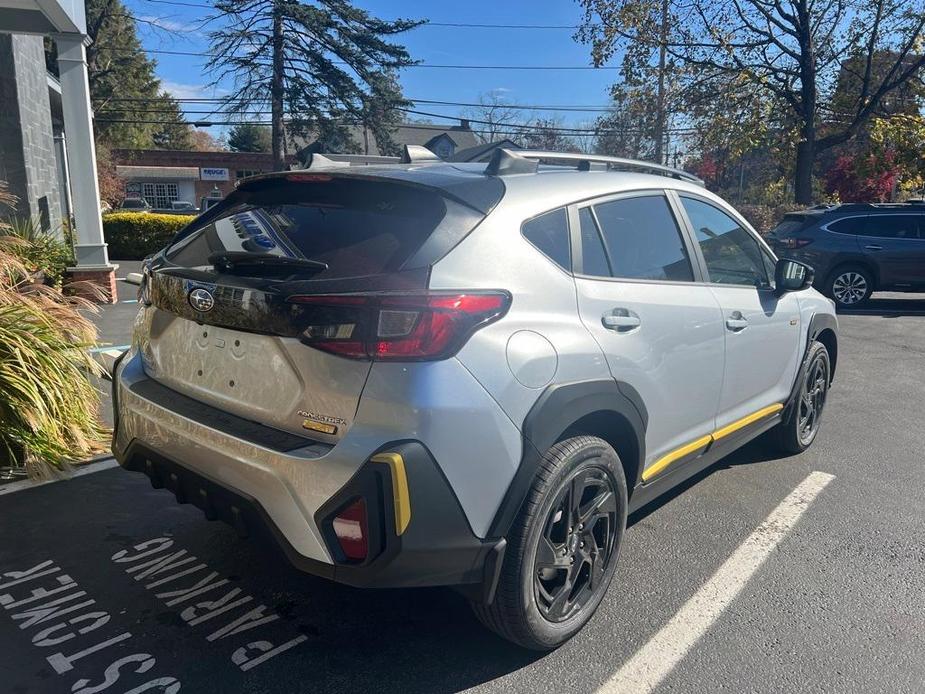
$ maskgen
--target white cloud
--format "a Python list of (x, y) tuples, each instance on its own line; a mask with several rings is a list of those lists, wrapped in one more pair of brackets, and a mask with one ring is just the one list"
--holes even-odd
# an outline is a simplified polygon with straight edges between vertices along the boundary
[(214, 88), (210, 85), (204, 84), (187, 84), (175, 82), (171, 80), (161, 79), (161, 88), (174, 97), (180, 99), (203, 98), (212, 98), (221, 97), (227, 94), (227, 90), (219, 88)]
[(143, 15), (136, 15), (134, 20), (173, 33), (200, 33), (194, 25), (199, 22), (181, 21), (162, 17)]

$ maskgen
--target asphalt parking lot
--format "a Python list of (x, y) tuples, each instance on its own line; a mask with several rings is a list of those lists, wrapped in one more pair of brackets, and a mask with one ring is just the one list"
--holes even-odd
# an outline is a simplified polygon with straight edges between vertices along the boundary
[[(925, 692), (925, 468), (921, 459), (925, 448), (925, 299), (895, 295), (876, 298), (864, 312), (840, 316), (840, 362), (818, 440), (799, 457), (774, 459), (757, 441), (632, 517), (616, 578), (596, 617), (582, 633), (556, 652), (544, 655), (522, 651), (479, 627), (463, 599), (451, 590), (359, 591), (297, 573), (273, 550), (239, 538), (231, 528), (208, 521), (192, 506), (179, 506), (168, 491), (152, 489), (143, 476), (115, 468), (40, 487), (1, 495), (0, 520), (7, 536), (0, 546), (0, 691), (9, 692), (177, 691), (200, 692), (588, 692), (641, 691), (643, 686), (622, 689), (610, 679), (631, 661), (657, 669), (650, 644), (778, 506), (815, 471), (835, 476), (805, 507), (804, 513), (718, 617), (698, 634), (679, 632), (691, 642), (656, 688), (661, 692)], [(120, 338), (114, 332), (103, 337), (115, 345)], [(121, 304), (106, 311), (135, 311)], [(149, 561), (171, 558), (165, 566)]]

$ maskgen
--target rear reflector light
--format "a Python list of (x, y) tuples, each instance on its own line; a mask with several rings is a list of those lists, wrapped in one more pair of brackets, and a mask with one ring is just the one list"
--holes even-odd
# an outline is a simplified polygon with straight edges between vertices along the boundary
[(301, 307), (304, 327), (302, 341), (318, 349), (350, 358), (361, 359), (414, 361), (442, 359), (455, 354), (473, 332), (504, 315), (510, 304), (510, 294), (500, 291), (486, 292), (463, 292), (404, 295), (391, 294), (303, 296), (291, 296), (288, 301)]
[(334, 532), (340, 546), (347, 559), (355, 561), (364, 561), (368, 554), (368, 539), (369, 533), (366, 501), (362, 498), (357, 498), (335, 516), (332, 523)]
[(782, 239), (778, 242), (785, 248), (790, 249), (796, 249), (804, 247), (812, 243), (812, 239), (802, 238), (795, 238), (791, 237)]

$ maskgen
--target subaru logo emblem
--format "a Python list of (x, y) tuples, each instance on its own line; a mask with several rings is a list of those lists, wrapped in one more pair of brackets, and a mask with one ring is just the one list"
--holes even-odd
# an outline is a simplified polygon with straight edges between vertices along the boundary
[(208, 290), (201, 288), (196, 288), (191, 291), (188, 296), (188, 300), (191, 306), (198, 312), (208, 312), (214, 307), (215, 303), (213, 295)]

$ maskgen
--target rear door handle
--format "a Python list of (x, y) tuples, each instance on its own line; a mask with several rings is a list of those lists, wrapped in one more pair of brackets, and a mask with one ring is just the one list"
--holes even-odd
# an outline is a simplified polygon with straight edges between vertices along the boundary
[(633, 312), (626, 309), (618, 309), (613, 310), (610, 314), (605, 314), (602, 318), (602, 323), (605, 328), (619, 332), (628, 332), (641, 325), (641, 321), (638, 315)]
[(740, 332), (748, 327), (748, 320), (742, 316), (740, 312), (736, 312), (726, 319), (726, 327), (733, 332)]
[(866, 245), (865, 248), (867, 250), (882, 250), (882, 245), (871, 244), (870, 245)]

